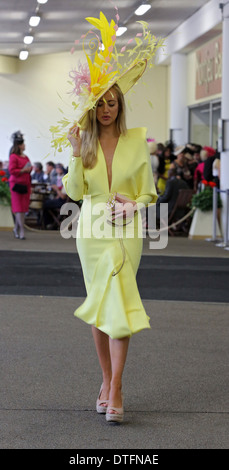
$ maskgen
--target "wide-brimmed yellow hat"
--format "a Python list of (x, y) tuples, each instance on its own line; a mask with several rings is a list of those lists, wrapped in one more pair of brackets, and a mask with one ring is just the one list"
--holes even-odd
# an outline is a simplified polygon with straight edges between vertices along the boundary
[(112, 82), (107, 84), (107, 85), (99, 94), (94, 96), (94, 102), (91, 103), (78, 120), (79, 125), (82, 130), (84, 129), (87, 121), (87, 114), (89, 110), (95, 107), (97, 103), (104, 94), (116, 84), (117, 84), (124, 95), (132, 88), (143, 74), (147, 66), (147, 58), (142, 60), (133, 65), (121, 75), (116, 77)]
[[(146, 22), (138, 21), (142, 26), (142, 32), (138, 34), (127, 42), (133, 46), (123, 46), (120, 51), (117, 50), (116, 39), (116, 32), (118, 29), (118, 24), (112, 19), (110, 23), (102, 12), (100, 12), (100, 18), (88, 17), (85, 19), (98, 30), (99, 34), (91, 30), (86, 33), (83, 37), (83, 49), (86, 59), (86, 64), (78, 63), (78, 69), (73, 70), (69, 73), (73, 87), (71, 93), (77, 97), (77, 103), (73, 101), (74, 111), (79, 112), (79, 117), (74, 122), (84, 131), (86, 124), (88, 111), (96, 107), (98, 101), (116, 82), (124, 95), (134, 86), (146, 70), (147, 65), (152, 66), (154, 57), (158, 48), (163, 47), (163, 39), (159, 39), (150, 33)], [(50, 129), (53, 135), (58, 135), (52, 141), (53, 147), (59, 151), (71, 144), (67, 139), (66, 126), (69, 120), (65, 119), (59, 122), (60, 126), (52, 126)], [(118, 13), (115, 20), (119, 20)], [(85, 43), (90, 38), (89, 44)], [(70, 126), (74, 123), (69, 122)]]

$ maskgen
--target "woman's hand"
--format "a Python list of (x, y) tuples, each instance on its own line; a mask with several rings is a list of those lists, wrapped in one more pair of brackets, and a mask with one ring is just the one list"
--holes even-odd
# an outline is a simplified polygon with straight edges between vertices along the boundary
[(32, 169), (32, 165), (28, 162), (20, 171), (20, 173), (31, 173)]
[(115, 196), (115, 204), (114, 209), (112, 212), (112, 220), (114, 220), (118, 218), (122, 218), (124, 219), (129, 218), (133, 218), (135, 213), (137, 210), (137, 206), (136, 202), (121, 195), (117, 194)]
[(75, 157), (79, 157), (80, 155), (81, 140), (80, 137), (80, 130), (78, 126), (76, 125), (75, 125), (70, 128), (70, 129), (67, 137), (71, 144), (73, 149), (73, 156)]

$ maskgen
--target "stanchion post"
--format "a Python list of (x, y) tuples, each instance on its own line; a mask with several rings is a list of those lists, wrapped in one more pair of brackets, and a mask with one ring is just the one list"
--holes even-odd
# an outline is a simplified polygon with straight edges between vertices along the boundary
[(228, 230), (229, 215), (229, 189), (226, 190), (222, 190), (218, 192), (226, 193), (226, 217), (224, 234), (224, 238), (222, 243), (215, 244), (217, 245), (215, 246), (226, 248), (224, 249), (229, 250)]
[(204, 240), (214, 242), (218, 242), (222, 240), (222, 238), (217, 238), (217, 218), (218, 200), (218, 191), (219, 191), (217, 187), (213, 187), (212, 206), (213, 204), (212, 214), (213, 212), (212, 223), (212, 238), (207, 238)]
[(217, 215), (217, 187), (214, 187), (213, 190), (213, 233), (212, 231), (213, 240), (216, 240), (216, 233)]
[(229, 250), (228, 228), (229, 216), (229, 189), (227, 189), (226, 194), (227, 194), (226, 201), (226, 220), (225, 224), (224, 241), (224, 246), (226, 250)]

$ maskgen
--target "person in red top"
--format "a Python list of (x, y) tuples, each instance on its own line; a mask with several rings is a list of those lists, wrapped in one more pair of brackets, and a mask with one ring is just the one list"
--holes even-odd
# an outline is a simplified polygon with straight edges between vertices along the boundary
[(200, 153), (200, 157), (201, 161), (200, 162), (197, 166), (194, 173), (194, 191), (197, 192), (199, 184), (204, 178), (204, 173), (203, 175), (204, 169), (205, 161), (208, 157), (208, 154), (206, 150), (204, 149), (202, 149)]
[(32, 170), (32, 165), (28, 157), (24, 154), (25, 146), (23, 135), (18, 131), (12, 135), (13, 143), (9, 159), (9, 171), (10, 175), (9, 182), (11, 194), (11, 201), (12, 211), (15, 217), (14, 237), (21, 239), (25, 239), (24, 228), (25, 213), (29, 210), (31, 187), (31, 178), (30, 174)]

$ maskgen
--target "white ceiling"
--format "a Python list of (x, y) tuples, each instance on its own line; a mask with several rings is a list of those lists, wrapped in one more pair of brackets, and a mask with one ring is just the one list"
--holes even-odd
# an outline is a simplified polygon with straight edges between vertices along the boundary
[[(90, 29), (90, 24), (83, 19), (88, 16), (93, 16), (98, 17), (101, 9), (110, 21), (116, 14), (115, 6), (117, 6), (120, 18), (119, 25), (123, 23), (128, 27), (128, 30), (122, 37), (118, 38), (118, 45), (126, 44), (128, 40), (141, 31), (141, 26), (135, 22), (141, 20), (148, 22), (151, 32), (157, 36), (165, 37), (206, 3), (209, 0), (152, 0), (147, 2), (153, 6), (144, 16), (139, 17), (134, 14), (135, 9), (142, 3), (141, 0), (50, 0), (45, 4), (38, 7), (41, 17), (39, 27), (31, 29), (34, 36), (34, 41), (28, 48), (30, 54), (45, 54), (70, 51), (76, 39), (80, 39), (81, 35)], [(18, 56), (19, 52), (23, 47), (23, 37), (29, 30), (29, 17), (35, 10), (38, 4), (36, 0), (0, 0), (0, 54), (10, 56)]]

